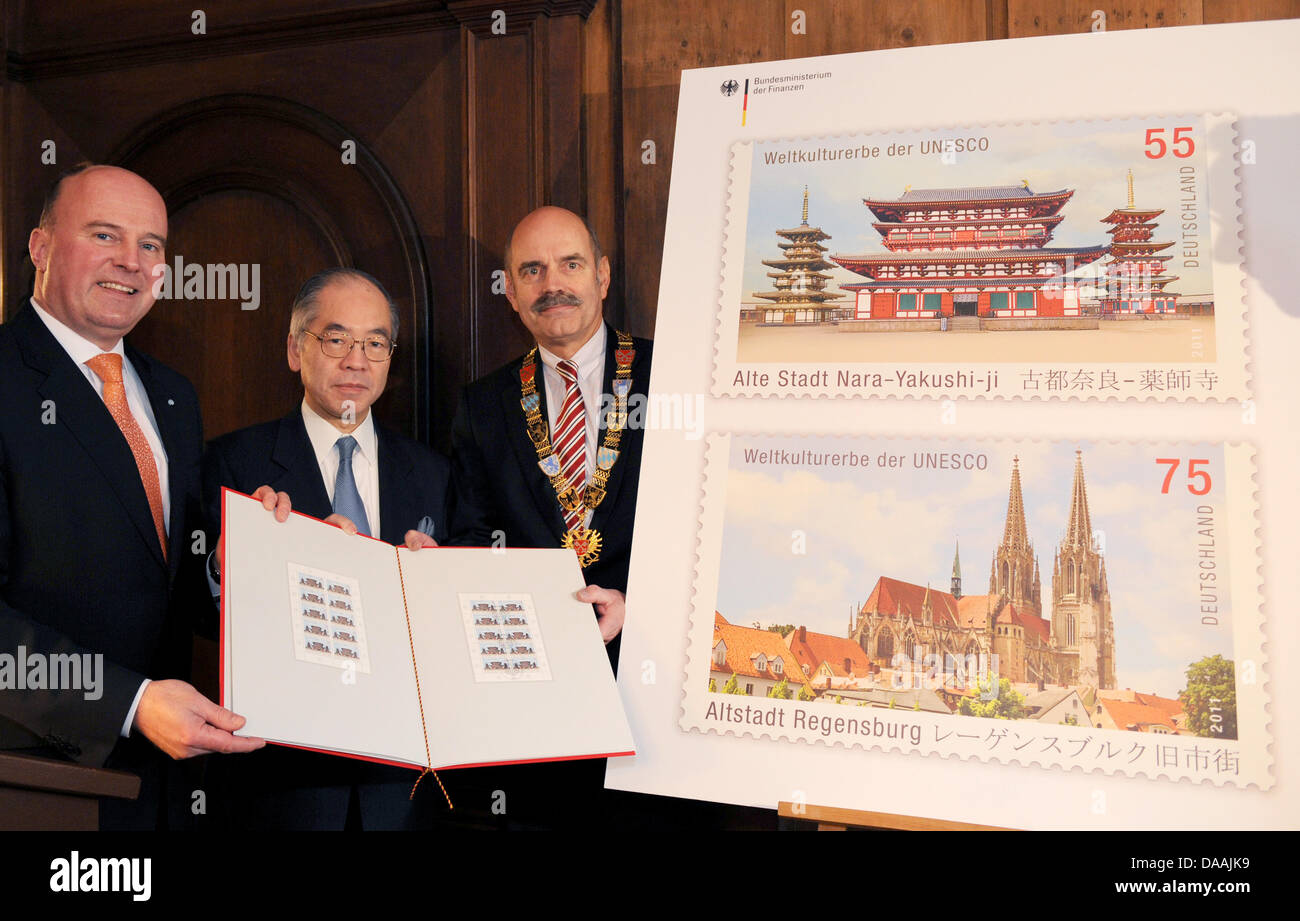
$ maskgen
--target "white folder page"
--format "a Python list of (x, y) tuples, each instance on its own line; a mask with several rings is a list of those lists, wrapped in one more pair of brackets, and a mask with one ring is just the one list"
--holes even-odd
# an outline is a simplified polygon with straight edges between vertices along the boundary
[[(584, 583), (574, 552), (563, 549), (491, 549), (433, 548), (399, 552), (420, 671), (419, 677), (434, 766), (455, 766), (633, 754), (634, 744), (591, 605), (574, 598)], [(494, 618), (498, 623), (474, 624)]]
[[(224, 489), (223, 655), (224, 665), (223, 704), (249, 720), (240, 734), (278, 742), (424, 766), (425, 754), (418, 701), (394, 546), (348, 533), (295, 512), (282, 524), (257, 501)], [(363, 648), (364, 658), (356, 660), (330, 653), (316, 654), (303, 647), (318, 636), (305, 631), (318, 620), (293, 610), (295, 600), (305, 594), (323, 599), (320, 605), (308, 600), (301, 608), (322, 613), (320, 643), (339, 649)], [(351, 634), (359, 642), (344, 645), (333, 634)], [(332, 619), (352, 618), (352, 629)], [(302, 579), (319, 581), (320, 587), (299, 583)]]

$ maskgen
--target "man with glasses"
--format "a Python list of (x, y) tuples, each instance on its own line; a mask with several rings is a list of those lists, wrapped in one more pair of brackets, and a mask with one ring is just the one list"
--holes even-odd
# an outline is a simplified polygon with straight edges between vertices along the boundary
[[(449, 504), (449, 462), (440, 454), (375, 422), (370, 407), (383, 393), (398, 332), (398, 313), (390, 295), (375, 278), (354, 268), (334, 268), (316, 274), (301, 287), (292, 309), (286, 355), (290, 369), (300, 375), (305, 393), (301, 407), (285, 418), (226, 434), (210, 443), (203, 465), (204, 499), (213, 521), (220, 520), (220, 487), (243, 491), (266, 482), (292, 496), (295, 510), (323, 519), (335, 513), (352, 521), (360, 532), (398, 545), (413, 530), (437, 542), (445, 541)], [(416, 775), (410, 771), (330, 756), (270, 748), (231, 764), (230, 819), (237, 827), (297, 829), (341, 829), (358, 821), (363, 828), (402, 828), (429, 823), (416, 818), (417, 810), (437, 807), (433, 797), (407, 798)]]

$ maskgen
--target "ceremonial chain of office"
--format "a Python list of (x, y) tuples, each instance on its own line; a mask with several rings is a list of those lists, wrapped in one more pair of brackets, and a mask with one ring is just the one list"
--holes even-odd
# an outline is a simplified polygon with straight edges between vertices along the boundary
[[(621, 437), (627, 421), (627, 400), (631, 387), (631, 367), (635, 354), (631, 335), (617, 330), (618, 346), (616, 353), (617, 368), (612, 385), (615, 405), (605, 416), (605, 436), (597, 454), (595, 468), (591, 481), (583, 488), (575, 488), (564, 474), (551, 444), (548, 424), (540, 412), (540, 396), (536, 390), (537, 348), (533, 348), (525, 358), (519, 372), (521, 384), (521, 405), (525, 414), (527, 431), (537, 453), (539, 466), (555, 490), (559, 504), (566, 513), (571, 513), (582, 507), (594, 511), (605, 498), (607, 481), (618, 456)], [(596, 529), (576, 527), (568, 530), (562, 539), (562, 546), (573, 549), (577, 555), (581, 566), (585, 568), (599, 558), (603, 538)]]

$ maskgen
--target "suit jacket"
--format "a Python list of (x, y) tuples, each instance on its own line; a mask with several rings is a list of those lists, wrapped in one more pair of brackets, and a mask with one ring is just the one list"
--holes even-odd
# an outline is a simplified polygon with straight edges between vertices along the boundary
[[(566, 528), (554, 488), (539, 467), (536, 452), (526, 430), (519, 375), (523, 356), (464, 388), (453, 426), (453, 481), (458, 502), (452, 525), (452, 543), (484, 547), (493, 544), (495, 530), (503, 532), (507, 547), (559, 547)], [(591, 527), (602, 534), (603, 546), (598, 559), (583, 571), (588, 583), (626, 592), (644, 427), (630, 425), (622, 434), (619, 455), (607, 484), (605, 498), (593, 513)], [(631, 370), (630, 414), (646, 399), (652, 358), (652, 341), (633, 338), (635, 354)], [(616, 337), (607, 325), (603, 392), (608, 398), (616, 366)], [(542, 419), (547, 418), (545, 388), (538, 380)]]
[[(211, 443), (203, 463), (203, 491), (205, 506), (214, 525), (220, 522), (220, 490), (223, 485), (249, 494), (263, 484), (290, 495), (294, 510), (322, 519), (332, 514), (332, 507), (299, 407), (284, 418), (243, 429), (219, 437)], [(447, 542), (451, 492), (449, 488), (450, 465), (446, 458), (425, 446), (377, 423), (381, 539), (392, 544), (401, 544), (406, 531), (416, 529), (422, 517), (432, 518), (435, 526), (434, 539), (441, 543)]]
[[(143, 738), (120, 739), (120, 729), (143, 678), (188, 677), (192, 618), (210, 605), (202, 579), (202, 557), (192, 552), (195, 532), (202, 529), (199, 481), (202, 430), (196, 392), (183, 376), (128, 346), (125, 352), (144, 385), (168, 459), (170, 503), (167, 557), (162, 554), (143, 484), (129, 446), (101, 398), (30, 306), (24, 305), (0, 331), (0, 484), (0, 652), (103, 655), (103, 682), (99, 699), (87, 700), (84, 691), (0, 691), (0, 748), (59, 754), (85, 764), (156, 773), (164, 756)], [(139, 807), (145, 826), (159, 803), (147, 776)]]
[[(453, 426), (453, 484), (457, 499), (452, 528), (452, 544), (490, 546), (500, 530), (508, 547), (559, 547), (566, 528), (555, 491), (539, 467), (536, 452), (526, 430), (519, 375), (523, 356), (464, 388)], [(602, 790), (604, 759), (449, 771), (457, 814), (465, 821), (519, 828), (581, 827), (606, 815), (608, 804)], [(594, 511), (590, 527), (602, 533), (603, 545), (599, 558), (583, 571), (587, 583), (626, 592), (644, 432), (644, 426), (629, 424), (622, 434), (619, 456), (608, 479), (606, 497)], [(640, 406), (643, 414), (652, 360), (652, 342), (635, 338), (629, 416)], [(602, 392), (608, 398), (616, 367), (616, 337), (606, 325), (606, 358)], [(545, 385), (538, 380), (542, 419), (547, 418)], [(618, 637), (606, 647), (613, 665), (617, 663)], [(504, 793), (505, 815), (497, 816), (498, 795)]]
[[(237, 828), (323, 830), (344, 829), (353, 788), (357, 787), (361, 822), (365, 829), (417, 827), (428, 823), (442, 803), (435, 791), (422, 791), (412, 804), (407, 798), (417, 775), (411, 770), (270, 746), (265, 750), (225, 759), (216, 774), (227, 804), (224, 820)], [(331, 503), (299, 408), (284, 418), (220, 436), (210, 444), (203, 463), (203, 496), (213, 522), (220, 521), (220, 490), (223, 485), (249, 494), (263, 484), (288, 493), (295, 510), (322, 519), (332, 513)], [(449, 485), (450, 465), (446, 458), (423, 445), (377, 424), (380, 538), (396, 545), (426, 517), (433, 519), (433, 538), (442, 544), (447, 541), (451, 493)]]

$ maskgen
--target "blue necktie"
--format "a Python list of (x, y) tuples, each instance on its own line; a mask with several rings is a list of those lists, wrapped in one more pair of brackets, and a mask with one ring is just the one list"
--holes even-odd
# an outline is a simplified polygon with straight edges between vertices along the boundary
[(359, 533), (370, 536), (370, 528), (364, 505), (358, 490), (352, 468), (352, 456), (358, 445), (354, 437), (348, 435), (337, 439), (336, 444), (339, 454), (339, 468), (336, 476), (333, 507), (333, 511), (350, 519), (357, 527)]

